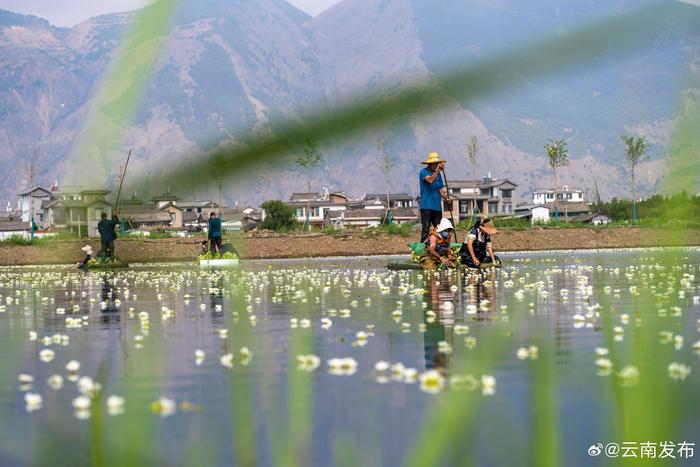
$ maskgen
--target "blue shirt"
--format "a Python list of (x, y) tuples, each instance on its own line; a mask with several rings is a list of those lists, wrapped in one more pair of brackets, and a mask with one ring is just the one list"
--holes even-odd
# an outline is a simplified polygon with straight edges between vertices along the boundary
[(419, 175), (420, 195), (420, 209), (428, 209), (442, 212), (442, 205), (440, 193), (440, 189), (444, 187), (442, 176), (440, 174), (432, 184), (425, 181), (425, 178), (434, 174), (429, 168), (426, 167), (421, 170)]

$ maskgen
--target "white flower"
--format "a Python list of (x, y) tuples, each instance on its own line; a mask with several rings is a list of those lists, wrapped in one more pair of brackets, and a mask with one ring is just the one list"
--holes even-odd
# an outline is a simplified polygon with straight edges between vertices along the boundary
[(49, 362), (53, 360), (55, 356), (55, 352), (53, 350), (49, 349), (42, 349), (39, 354), (39, 357), (42, 362)]
[(596, 359), (595, 363), (598, 369), (597, 374), (600, 376), (607, 376), (612, 372), (613, 364), (610, 359), (603, 357)]
[(124, 413), (125, 407), (125, 399), (122, 397), (116, 395), (112, 395), (107, 398), (106, 403), (109, 415), (114, 416), (120, 415), (120, 414)]
[(311, 323), (309, 319), (301, 319), (299, 323), (302, 328), (309, 328), (311, 325)]
[(637, 367), (633, 366), (626, 366), (617, 374), (620, 379), (621, 385), (626, 386), (634, 386), (638, 384), (640, 375)]
[(47, 383), (49, 387), (55, 390), (58, 390), (62, 388), (63, 384), (63, 379), (62, 375), (54, 374), (47, 379)]
[(25, 396), (26, 411), (31, 412), (41, 409), (43, 400), (42, 396), (38, 394), (34, 393), (26, 393)]
[(329, 329), (332, 325), (332, 321), (328, 318), (322, 318), (321, 321), (323, 330), (324, 329)]
[(414, 368), (406, 368), (404, 371), (404, 382), (409, 384), (413, 384), (414, 383), (418, 380), (419, 376), (419, 375), (418, 371)]
[(469, 332), (469, 326), (465, 325), (455, 325), (454, 330), (454, 332), (456, 335), (460, 335), (465, 334)]
[(597, 347), (595, 349), (596, 356), (597, 355), (601, 357), (608, 355), (609, 351), (607, 348)]
[(32, 375), (24, 374), (19, 374), (18, 377), (18, 381), (22, 384), (31, 384), (34, 382), (34, 378)]
[(668, 365), (668, 369), (669, 375), (672, 379), (677, 380), (685, 380), (687, 376), (691, 373), (691, 367), (687, 365), (678, 362), (674, 362)]
[(92, 400), (88, 397), (84, 395), (81, 395), (72, 400), (72, 404), (75, 410), (81, 411), (82, 410), (88, 410), (91, 406)]
[(199, 366), (203, 363), (205, 359), (205, 354), (203, 350), (197, 349), (195, 352), (195, 363), (198, 367)]
[(346, 358), (335, 358), (328, 360), (329, 373), (335, 375), (353, 375), (357, 370), (358, 364), (356, 360), (350, 357)]
[(440, 392), (444, 388), (445, 380), (443, 376), (439, 371), (435, 370), (428, 370), (420, 375), (420, 388), (423, 392), (435, 394)]
[(451, 345), (446, 341), (442, 341), (438, 342), (438, 352), (445, 354), (451, 354), (453, 349)]
[(518, 349), (516, 353), (516, 357), (521, 360), (525, 360), (525, 359), (529, 358), (530, 354), (528, 349), (523, 347), (522, 347)]
[(100, 383), (93, 381), (90, 377), (84, 376), (78, 380), (77, 385), (78, 390), (83, 394), (92, 397), (96, 396), (100, 391), (102, 387)]
[(29, 337), (30, 341), (36, 341), (38, 337), (37, 333), (34, 331), (30, 331), (29, 333)]
[(389, 362), (385, 361), (378, 361), (375, 365), (375, 371), (379, 372), (383, 372), (389, 369), (390, 366)]
[(80, 362), (76, 361), (77, 360), (73, 360), (66, 364), (66, 370), (71, 373), (75, 373), (79, 371), (80, 367)]
[(320, 361), (321, 361), (319, 357), (315, 355), (310, 354), (308, 355), (298, 355), (297, 358), (298, 364), (297, 369), (310, 372), (316, 370), (320, 365)]
[(492, 395), (495, 393), (496, 381), (495, 377), (491, 375), (482, 375), (481, 379), (482, 389), (482, 395)]
[(232, 368), (233, 366), (233, 355), (232, 353), (229, 353), (225, 354), (220, 357), (220, 361), (221, 365), (228, 368)]
[(162, 397), (155, 401), (151, 404), (151, 408), (152, 412), (158, 414), (162, 417), (166, 417), (173, 414), (176, 409), (176, 405), (174, 400), (164, 397)]

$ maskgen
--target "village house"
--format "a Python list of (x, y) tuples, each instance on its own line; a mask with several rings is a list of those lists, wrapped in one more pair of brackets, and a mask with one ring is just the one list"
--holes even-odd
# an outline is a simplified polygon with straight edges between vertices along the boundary
[(4, 240), (8, 239), (12, 237), (16, 237), (29, 238), (31, 234), (30, 223), (19, 220), (12, 221), (4, 221), (0, 222), (0, 240)]
[[(389, 204), (390, 208), (400, 208), (398, 207), (412, 208), (417, 207), (417, 196), (401, 193), (403, 194), (389, 194)], [(373, 203), (379, 202), (385, 205), (387, 200), (387, 194), (365, 194), (362, 198), (363, 201)]]
[[(473, 215), (475, 204), (478, 212), (487, 217), (502, 216), (508, 216), (513, 214), (514, 202), (514, 191), (518, 185), (507, 179), (492, 179), (490, 174), (479, 180), (455, 181), (448, 181), (449, 195), (453, 199), (451, 208), (453, 217), (460, 220), (469, 218)], [(445, 204), (445, 216), (449, 217), (450, 207)]]
[(347, 209), (347, 205), (350, 200), (350, 196), (345, 193), (339, 192), (329, 193), (326, 195), (322, 196), (317, 192), (311, 193), (293, 193), (289, 201), (285, 204), (295, 210), (296, 218), (297, 222), (304, 224), (307, 222), (307, 207), (309, 211), (308, 219), (312, 226), (322, 226), (327, 213), (333, 211), (343, 211)]
[(52, 200), (53, 192), (41, 187), (35, 187), (23, 193), (20, 193), (18, 198), (17, 209), (21, 214), (21, 218), (23, 222), (29, 222), (33, 214), (36, 225), (43, 228), (47, 223), (46, 214), (43, 205)]
[[(383, 205), (380, 209), (362, 208), (355, 208), (342, 211), (329, 211), (324, 221), (324, 226), (340, 229), (352, 226), (361, 228), (374, 227), (379, 227), (384, 219), (386, 211)], [(403, 207), (391, 208), (392, 220), (392, 224), (419, 223), (419, 212), (417, 208)]]
[(553, 204), (555, 203), (555, 196), (560, 205), (564, 203), (583, 203), (585, 202), (583, 190), (569, 187), (564, 185), (561, 189), (554, 190), (552, 189), (537, 189), (533, 191), (532, 198), (532, 204), (536, 205)]
[(69, 187), (52, 193), (51, 199), (42, 201), (42, 209), (45, 214), (45, 222), (49, 225), (61, 229), (68, 229), (73, 230), (86, 229), (88, 236), (98, 236), (97, 226), (103, 212), (110, 218), (112, 214), (112, 205), (106, 201), (106, 197), (111, 191), (102, 189), (84, 189), (77, 187)]

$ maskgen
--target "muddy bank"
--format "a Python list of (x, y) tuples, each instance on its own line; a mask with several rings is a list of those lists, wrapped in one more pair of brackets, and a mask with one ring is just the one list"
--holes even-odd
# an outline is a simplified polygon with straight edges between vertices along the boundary
[[(497, 251), (552, 250), (670, 246), (700, 246), (700, 229), (674, 232), (657, 229), (629, 228), (580, 229), (533, 229), (517, 231), (504, 231), (494, 237), (494, 244)], [(415, 239), (399, 236), (371, 235), (360, 233), (327, 235), (323, 234), (287, 235), (259, 232), (244, 238), (236, 238), (231, 241), (245, 259), (257, 259), (409, 254), (407, 243)], [(199, 253), (202, 239), (191, 238), (187, 239), (139, 239), (117, 240), (116, 247), (118, 256), (128, 262), (158, 262), (193, 261)], [(58, 264), (76, 263), (82, 259), (80, 247), (90, 243), (96, 252), (101, 248), (98, 241), (70, 241), (47, 241), (43, 244), (28, 246), (0, 245), (0, 265)], [(465, 233), (460, 233), (461, 240)]]

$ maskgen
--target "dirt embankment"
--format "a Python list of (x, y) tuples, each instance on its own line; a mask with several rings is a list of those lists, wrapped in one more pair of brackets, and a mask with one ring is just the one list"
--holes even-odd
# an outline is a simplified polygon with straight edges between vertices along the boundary
[[(700, 246), (700, 229), (684, 231), (669, 231), (659, 229), (629, 228), (574, 229), (532, 229), (517, 231), (504, 231), (493, 237), (495, 249), (499, 251), (552, 250), (667, 246)], [(327, 235), (321, 234), (305, 234), (285, 235), (263, 232), (255, 232), (245, 238), (234, 239), (233, 243), (244, 259), (256, 259), (406, 254), (410, 251), (406, 243), (417, 239), (396, 236), (355, 233)], [(202, 239), (190, 238), (186, 239), (140, 239), (118, 240), (116, 244), (117, 256), (128, 262), (191, 261), (199, 254)], [(82, 259), (81, 246), (91, 244), (96, 252), (100, 249), (99, 241), (46, 241), (42, 244), (29, 246), (0, 245), (0, 265), (57, 264), (76, 263)]]

